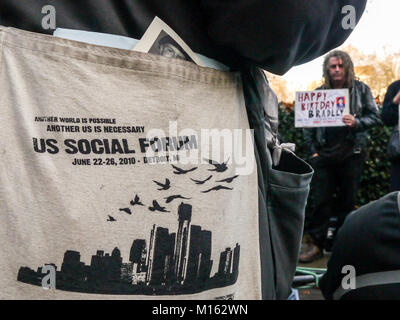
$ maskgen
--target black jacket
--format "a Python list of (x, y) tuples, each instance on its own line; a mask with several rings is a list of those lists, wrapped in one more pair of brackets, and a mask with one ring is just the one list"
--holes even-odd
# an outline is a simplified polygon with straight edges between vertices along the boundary
[(234, 0), (223, 1), (209, 0), (88, 0), (82, 1), (60, 0), (0, 0), (0, 25), (10, 26), (36, 32), (52, 34), (53, 30), (44, 30), (41, 23), (43, 18), (42, 7), (46, 5), (53, 5), (56, 10), (56, 26), (62, 28), (79, 29), (121, 35), (140, 39), (146, 29), (156, 15), (172, 27), (194, 51), (220, 61), (232, 67), (237, 67), (246, 63), (251, 63), (274, 73), (283, 74), (293, 66), (310, 61), (344, 42), (353, 30), (342, 28), (342, 20), (346, 17), (346, 13), (342, 13), (342, 8), (348, 4), (355, 8), (357, 23), (364, 11), (366, 0), (308, 0), (304, 1), (292, 0)]
[[(356, 117), (356, 123), (355, 127), (350, 129), (351, 138), (354, 142), (354, 149), (365, 148), (367, 144), (369, 136), (368, 135), (367, 130), (381, 123), (378, 114), (378, 109), (369, 87), (362, 82), (355, 80), (354, 85), (350, 93), (350, 113)], [(326, 127), (320, 127), (316, 128), (308, 128), (303, 130), (305, 142), (309, 149), (309, 154), (310, 156), (320, 151), (326, 143)], [(316, 90), (323, 89), (325, 87), (320, 87)]]
[[(346, 277), (350, 273), (342, 271), (344, 266), (354, 266), (355, 277), (388, 271), (400, 271), (400, 229), (399, 192), (393, 192), (360, 208), (349, 215), (337, 235), (328, 265), (327, 271), (320, 281), (319, 286), (325, 298), (329, 300), (336, 298), (334, 293), (340, 288), (343, 280), (347, 284)], [(349, 291), (342, 296), (341, 300), (356, 300), (371, 299), (375, 300), (390, 299), (400, 299), (400, 285), (396, 276), (392, 279), (385, 284), (364, 286), (360, 278), (355, 279), (356, 289)]]
[(388, 126), (396, 126), (398, 123), (399, 112), (399, 108), (398, 104), (393, 104), (393, 99), (400, 89), (400, 80), (398, 80), (389, 85), (384, 100), (381, 116), (381, 118), (384, 124)]

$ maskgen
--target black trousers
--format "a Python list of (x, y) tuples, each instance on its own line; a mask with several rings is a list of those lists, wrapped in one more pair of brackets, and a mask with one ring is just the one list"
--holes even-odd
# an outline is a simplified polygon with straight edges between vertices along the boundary
[(397, 162), (393, 162), (391, 163), (390, 172), (390, 192), (395, 191), (400, 191), (400, 163), (398, 160)]
[(311, 216), (307, 217), (305, 232), (311, 235), (317, 245), (322, 249), (325, 243), (327, 230), (330, 218), (335, 216), (338, 218), (337, 229), (342, 225), (347, 215), (354, 210), (357, 198), (357, 193), (365, 160), (365, 151), (358, 154), (354, 154), (342, 161), (332, 161), (332, 159), (321, 156), (312, 159), (311, 164), (315, 171), (311, 186), (311, 191), (314, 198), (314, 207)]

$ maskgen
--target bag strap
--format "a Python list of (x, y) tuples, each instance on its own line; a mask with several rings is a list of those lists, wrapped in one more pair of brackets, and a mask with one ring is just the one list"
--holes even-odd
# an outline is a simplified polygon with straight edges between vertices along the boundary
[(345, 294), (352, 290), (353, 290), (369, 286), (373, 286), (389, 284), (400, 283), (400, 270), (396, 270), (394, 271), (390, 271), (371, 273), (358, 276), (355, 279), (356, 288), (352, 289), (345, 289), (340, 285), (333, 294), (333, 300), (339, 300)]

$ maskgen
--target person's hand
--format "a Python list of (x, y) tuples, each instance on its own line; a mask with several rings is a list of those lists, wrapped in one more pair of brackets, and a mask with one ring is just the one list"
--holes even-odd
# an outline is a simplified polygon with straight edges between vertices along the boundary
[(311, 158), (312, 158), (312, 159), (317, 157), (320, 155), (318, 153), (314, 153)]
[(399, 90), (395, 97), (393, 99), (393, 103), (395, 104), (399, 104), (400, 102), (400, 90)]
[(343, 116), (342, 121), (347, 125), (345, 126), (354, 127), (356, 123), (356, 120), (354, 116), (350, 114), (348, 115)]

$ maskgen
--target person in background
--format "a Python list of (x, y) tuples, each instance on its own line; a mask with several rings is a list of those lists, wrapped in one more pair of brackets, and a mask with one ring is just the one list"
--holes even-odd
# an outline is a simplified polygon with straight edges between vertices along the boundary
[[(400, 80), (398, 80), (389, 85), (384, 100), (381, 118), (384, 124), (388, 126), (396, 126), (393, 130), (399, 130), (398, 126), (399, 118), (400, 89)], [(400, 153), (397, 158), (390, 159), (391, 163), (390, 174), (390, 191), (400, 191)], [(397, 142), (400, 144), (400, 141)]]
[(344, 115), (342, 119), (345, 125), (341, 127), (323, 127), (304, 129), (304, 137), (309, 149), (311, 164), (315, 171), (312, 187), (315, 203), (314, 209), (306, 227), (305, 232), (310, 236), (308, 242), (303, 247), (298, 261), (305, 263), (311, 262), (322, 257), (329, 221), (332, 216), (337, 216), (337, 229), (341, 226), (348, 213), (354, 210), (357, 197), (357, 193), (366, 153), (366, 147), (368, 138), (367, 130), (379, 123), (378, 110), (370, 89), (366, 84), (355, 79), (353, 62), (346, 52), (335, 50), (325, 56), (323, 67), (324, 85), (315, 90), (348, 88), (350, 95), (350, 114)]

